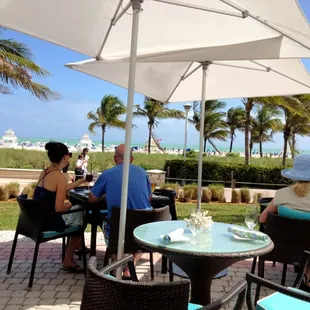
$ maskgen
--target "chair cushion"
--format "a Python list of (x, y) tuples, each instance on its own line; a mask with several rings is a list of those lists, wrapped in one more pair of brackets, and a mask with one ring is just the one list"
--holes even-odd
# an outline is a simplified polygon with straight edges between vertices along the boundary
[(77, 231), (81, 229), (81, 227), (80, 225), (76, 225), (68, 228), (62, 232), (52, 231), (46, 231), (42, 232), (42, 236), (44, 240), (45, 239), (58, 236), (59, 235), (60, 235)]
[(310, 220), (310, 212), (296, 210), (283, 206), (279, 206), (278, 209), (278, 215), (281, 216), (294, 219), (303, 220)]
[[(277, 292), (259, 300), (256, 306), (256, 310), (293, 310), (291, 309), (300, 310), (309, 310), (310, 308), (310, 303), (289, 296), (284, 294), (280, 293)], [(303, 291), (294, 288), (294, 290), (299, 291), (310, 296), (310, 294), (306, 293)]]
[(204, 308), (202, 306), (197, 304), (189, 303), (188, 306), (188, 310), (194, 310)]

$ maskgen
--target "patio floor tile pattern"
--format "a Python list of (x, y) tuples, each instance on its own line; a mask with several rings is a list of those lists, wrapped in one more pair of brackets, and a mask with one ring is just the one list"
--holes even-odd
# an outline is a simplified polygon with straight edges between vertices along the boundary
[[(34, 247), (34, 243), (25, 242), (21, 242), (17, 244), (14, 262), (10, 276), (6, 274), (6, 270), (9, 256), (11, 249), (12, 241), (0, 242), (0, 310), (4, 309), (6, 310), (35, 309), (40, 310), (59, 309), (79, 309), (80, 305), (84, 282), (84, 276), (81, 274), (70, 274), (60, 269), (61, 267), (61, 244), (57, 241), (46, 243), (40, 246), (39, 254), (33, 288), (29, 291), (27, 289)], [(250, 270), (252, 263), (252, 259), (239, 262), (229, 267), (227, 276), (213, 281), (212, 288), (212, 299), (216, 299), (220, 297), (233, 286), (245, 277), (245, 274)], [(278, 263), (274, 268), (271, 262), (267, 262), (266, 267), (265, 278), (270, 279), (280, 284), (282, 265)], [(146, 254), (137, 267), (137, 272), (139, 280), (150, 281), (148, 256)], [(155, 281), (162, 282), (169, 282), (168, 274), (164, 275), (160, 273), (161, 267), (161, 255), (154, 253), (155, 273)], [(105, 246), (102, 242), (97, 245), (97, 257), (99, 261), (104, 259)], [(288, 266), (287, 285), (292, 285), (294, 279), (296, 275), (293, 271), (293, 266)], [(271, 293), (270, 290), (261, 288), (261, 296), (265, 296)], [(227, 309), (233, 309), (233, 303)]]

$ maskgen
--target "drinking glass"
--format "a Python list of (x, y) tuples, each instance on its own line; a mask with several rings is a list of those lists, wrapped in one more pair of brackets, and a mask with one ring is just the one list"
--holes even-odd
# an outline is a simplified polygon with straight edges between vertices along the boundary
[(245, 223), (250, 230), (253, 230), (257, 222), (258, 216), (258, 210), (257, 205), (250, 205), (245, 207)]
[(91, 183), (93, 179), (93, 175), (89, 173), (87, 174), (86, 175), (86, 180), (88, 183), (88, 190), (90, 190), (90, 181)]

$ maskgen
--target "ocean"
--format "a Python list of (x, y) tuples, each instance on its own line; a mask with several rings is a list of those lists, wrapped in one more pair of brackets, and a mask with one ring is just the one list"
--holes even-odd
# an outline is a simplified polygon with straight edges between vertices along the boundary
[[(43, 142), (54, 141), (58, 141), (64, 143), (68, 145), (74, 146), (79, 143), (79, 139), (56, 139), (38, 138), (34, 138), (27, 137), (23, 138), (19, 138), (18, 141), (20, 142), (24, 142), (28, 141), (32, 143)], [(177, 143), (164, 143), (160, 142), (160, 146), (170, 149), (183, 149), (183, 144)], [(265, 148), (264, 146), (263, 151), (265, 153), (280, 153), (282, 148), (277, 147), (273, 148)], [(105, 146), (117, 145), (123, 143), (123, 141), (105, 141)], [(232, 151), (240, 153), (244, 152), (244, 147), (234, 146)], [(142, 142), (134, 141), (131, 146), (144, 147), (146, 142)], [(229, 143), (227, 143), (227, 146), (219, 146), (218, 149), (223, 152), (229, 152)], [(194, 149), (198, 150), (200, 145), (188, 143), (187, 148), (190, 149)], [(310, 154), (310, 149), (304, 149), (300, 150), (300, 154)], [(92, 142), (97, 146), (101, 144), (101, 140), (92, 139)], [(212, 151), (214, 149), (208, 144), (207, 149)], [(254, 148), (253, 151), (258, 151), (258, 148)]]

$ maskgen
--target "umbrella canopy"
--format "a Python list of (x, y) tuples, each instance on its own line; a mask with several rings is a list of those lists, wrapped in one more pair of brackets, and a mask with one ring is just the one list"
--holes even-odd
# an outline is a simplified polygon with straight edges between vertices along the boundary
[[(246, 55), (246, 59), (290, 57), (310, 57), (310, 31), (309, 26), (296, 0), (207, 0), (145, 0), (142, 4), (143, 11), (140, 18), (138, 54), (144, 54), (181, 49), (213, 47), (250, 41), (266, 39), (282, 36), (277, 53), (272, 55), (266, 50), (262, 49), (256, 52), (254, 56)], [(90, 1), (74, 0), (55, 0), (51, 1), (43, 0), (0, 0), (0, 17), (1, 25), (68, 48), (93, 57), (128, 57), (130, 49), (132, 11), (128, 10), (131, 4), (131, 0), (94, 0)], [(240, 56), (231, 54), (231, 61)]]
[[(310, 92), (310, 77), (303, 65), (298, 59), (277, 59), (275, 60), (233, 61), (215, 61), (209, 63), (208, 76), (206, 80), (206, 100), (235, 98), (301, 94)], [(136, 67), (136, 80), (135, 91), (163, 102), (176, 102), (201, 100), (202, 75), (200, 70), (201, 64), (197, 62), (145, 62), (148, 60), (143, 57), (142, 60), (138, 56)], [(127, 87), (127, 79), (129, 67), (129, 60), (123, 59), (118, 61), (103, 61), (89, 60), (65, 65), (68, 67), (113, 83), (123, 87)], [(168, 58), (172, 57), (168, 54)], [(162, 55), (161, 59), (165, 59)]]

